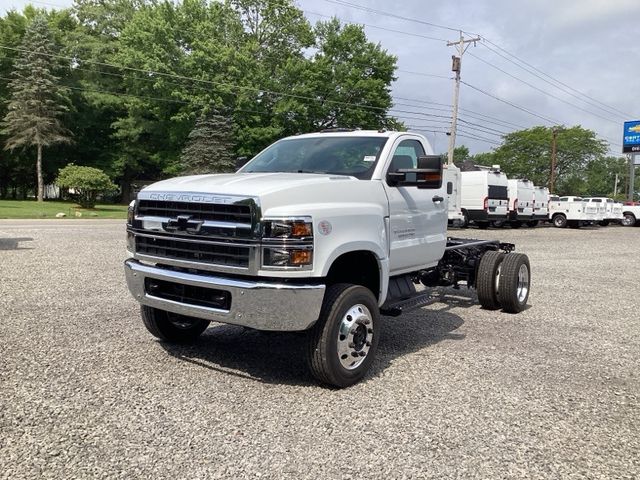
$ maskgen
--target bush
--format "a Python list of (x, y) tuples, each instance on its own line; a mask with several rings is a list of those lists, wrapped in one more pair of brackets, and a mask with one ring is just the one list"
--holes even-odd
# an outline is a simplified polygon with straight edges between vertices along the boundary
[(93, 208), (96, 202), (97, 196), (101, 194), (105, 194), (116, 191), (117, 187), (111, 180), (108, 175), (101, 170), (96, 168), (84, 166), (78, 166), (72, 163), (59, 170), (56, 184), (61, 188), (69, 190), (69, 196), (75, 201), (85, 208)]

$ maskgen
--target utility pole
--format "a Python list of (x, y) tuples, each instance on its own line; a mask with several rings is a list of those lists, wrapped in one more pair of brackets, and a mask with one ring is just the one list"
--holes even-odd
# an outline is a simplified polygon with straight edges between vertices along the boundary
[(634, 202), (635, 178), (635, 153), (628, 156), (630, 165), (629, 170), (629, 181), (628, 200)]
[(452, 57), (452, 71), (455, 72), (455, 80), (453, 96), (453, 107), (451, 129), (449, 133), (448, 165), (453, 165), (453, 155), (455, 146), (457, 126), (457, 122), (459, 99), (459, 94), (461, 75), (461, 60), (463, 55), (471, 43), (475, 44), (482, 39), (479, 37), (469, 39), (465, 39), (462, 31), (460, 31), (459, 41), (447, 42), (447, 46), (455, 46), (458, 54), (458, 56), (454, 55)]
[(550, 174), (548, 188), (550, 193), (554, 193), (555, 181), (555, 175), (557, 164), (557, 135), (558, 131), (556, 127), (553, 127), (552, 132), (552, 142), (551, 159)]
[(614, 189), (614, 197), (616, 197), (618, 192), (619, 176), (616, 172), (615, 178)]

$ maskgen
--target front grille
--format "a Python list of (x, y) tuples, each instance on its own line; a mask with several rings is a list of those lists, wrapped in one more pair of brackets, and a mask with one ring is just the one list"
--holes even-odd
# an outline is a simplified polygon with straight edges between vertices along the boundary
[(231, 294), (227, 291), (176, 283), (147, 277), (145, 280), (145, 289), (146, 293), (155, 297), (186, 304), (226, 310), (230, 310), (231, 304)]
[(157, 257), (194, 262), (212, 264), (223, 266), (248, 268), (249, 264), (250, 248), (245, 246), (213, 244), (187, 241), (172, 237), (148, 237), (136, 235), (136, 253)]
[(190, 215), (199, 220), (210, 221), (231, 222), (245, 224), (251, 224), (251, 209), (250, 205), (232, 204), (198, 203), (169, 201), (147, 200), (140, 200), (138, 204), (138, 209), (137, 214), (141, 216), (149, 216), (174, 218), (180, 215)]

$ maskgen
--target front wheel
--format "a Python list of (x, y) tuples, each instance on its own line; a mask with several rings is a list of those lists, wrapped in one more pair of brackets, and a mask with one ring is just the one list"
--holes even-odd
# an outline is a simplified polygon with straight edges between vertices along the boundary
[(144, 325), (150, 333), (159, 339), (171, 343), (187, 343), (193, 341), (203, 333), (209, 325), (209, 321), (177, 314), (143, 305), (141, 308), (141, 314)]
[(355, 384), (365, 376), (374, 359), (380, 335), (380, 316), (376, 298), (370, 290), (362, 286), (349, 284), (337, 284), (327, 287), (320, 315), (316, 323), (308, 333), (308, 342), (306, 351), (307, 361), (312, 375), (322, 383), (342, 388)]

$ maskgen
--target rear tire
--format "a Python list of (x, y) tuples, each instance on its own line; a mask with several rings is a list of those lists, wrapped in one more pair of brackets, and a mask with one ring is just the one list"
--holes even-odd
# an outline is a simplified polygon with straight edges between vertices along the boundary
[(209, 321), (192, 317), (185, 316), (143, 305), (141, 308), (141, 314), (144, 325), (150, 333), (159, 339), (171, 343), (188, 343), (193, 341), (203, 333), (209, 325)]
[(498, 292), (497, 290), (500, 272), (500, 267), (506, 254), (496, 251), (488, 251), (481, 257), (476, 275), (476, 289), (479, 302), (484, 309), (491, 310), (496, 310), (500, 308), (500, 303), (498, 299)]
[(567, 219), (565, 215), (561, 214), (558, 214), (554, 216), (552, 221), (553, 221), (554, 226), (558, 228), (565, 228), (567, 225)]
[(501, 265), (498, 290), (498, 298), (505, 312), (510, 313), (518, 313), (525, 310), (530, 290), (531, 276), (530, 264), (528, 257), (523, 254), (511, 253), (506, 255)]
[(380, 315), (376, 298), (370, 290), (362, 286), (349, 284), (338, 284), (327, 287), (320, 315), (315, 325), (307, 333), (307, 342), (306, 355), (309, 368), (313, 376), (322, 383), (341, 388), (351, 386), (364, 378), (374, 359), (380, 335)]
[(625, 213), (621, 222), (622, 225), (627, 227), (636, 225), (636, 220), (635, 216), (631, 213)]

